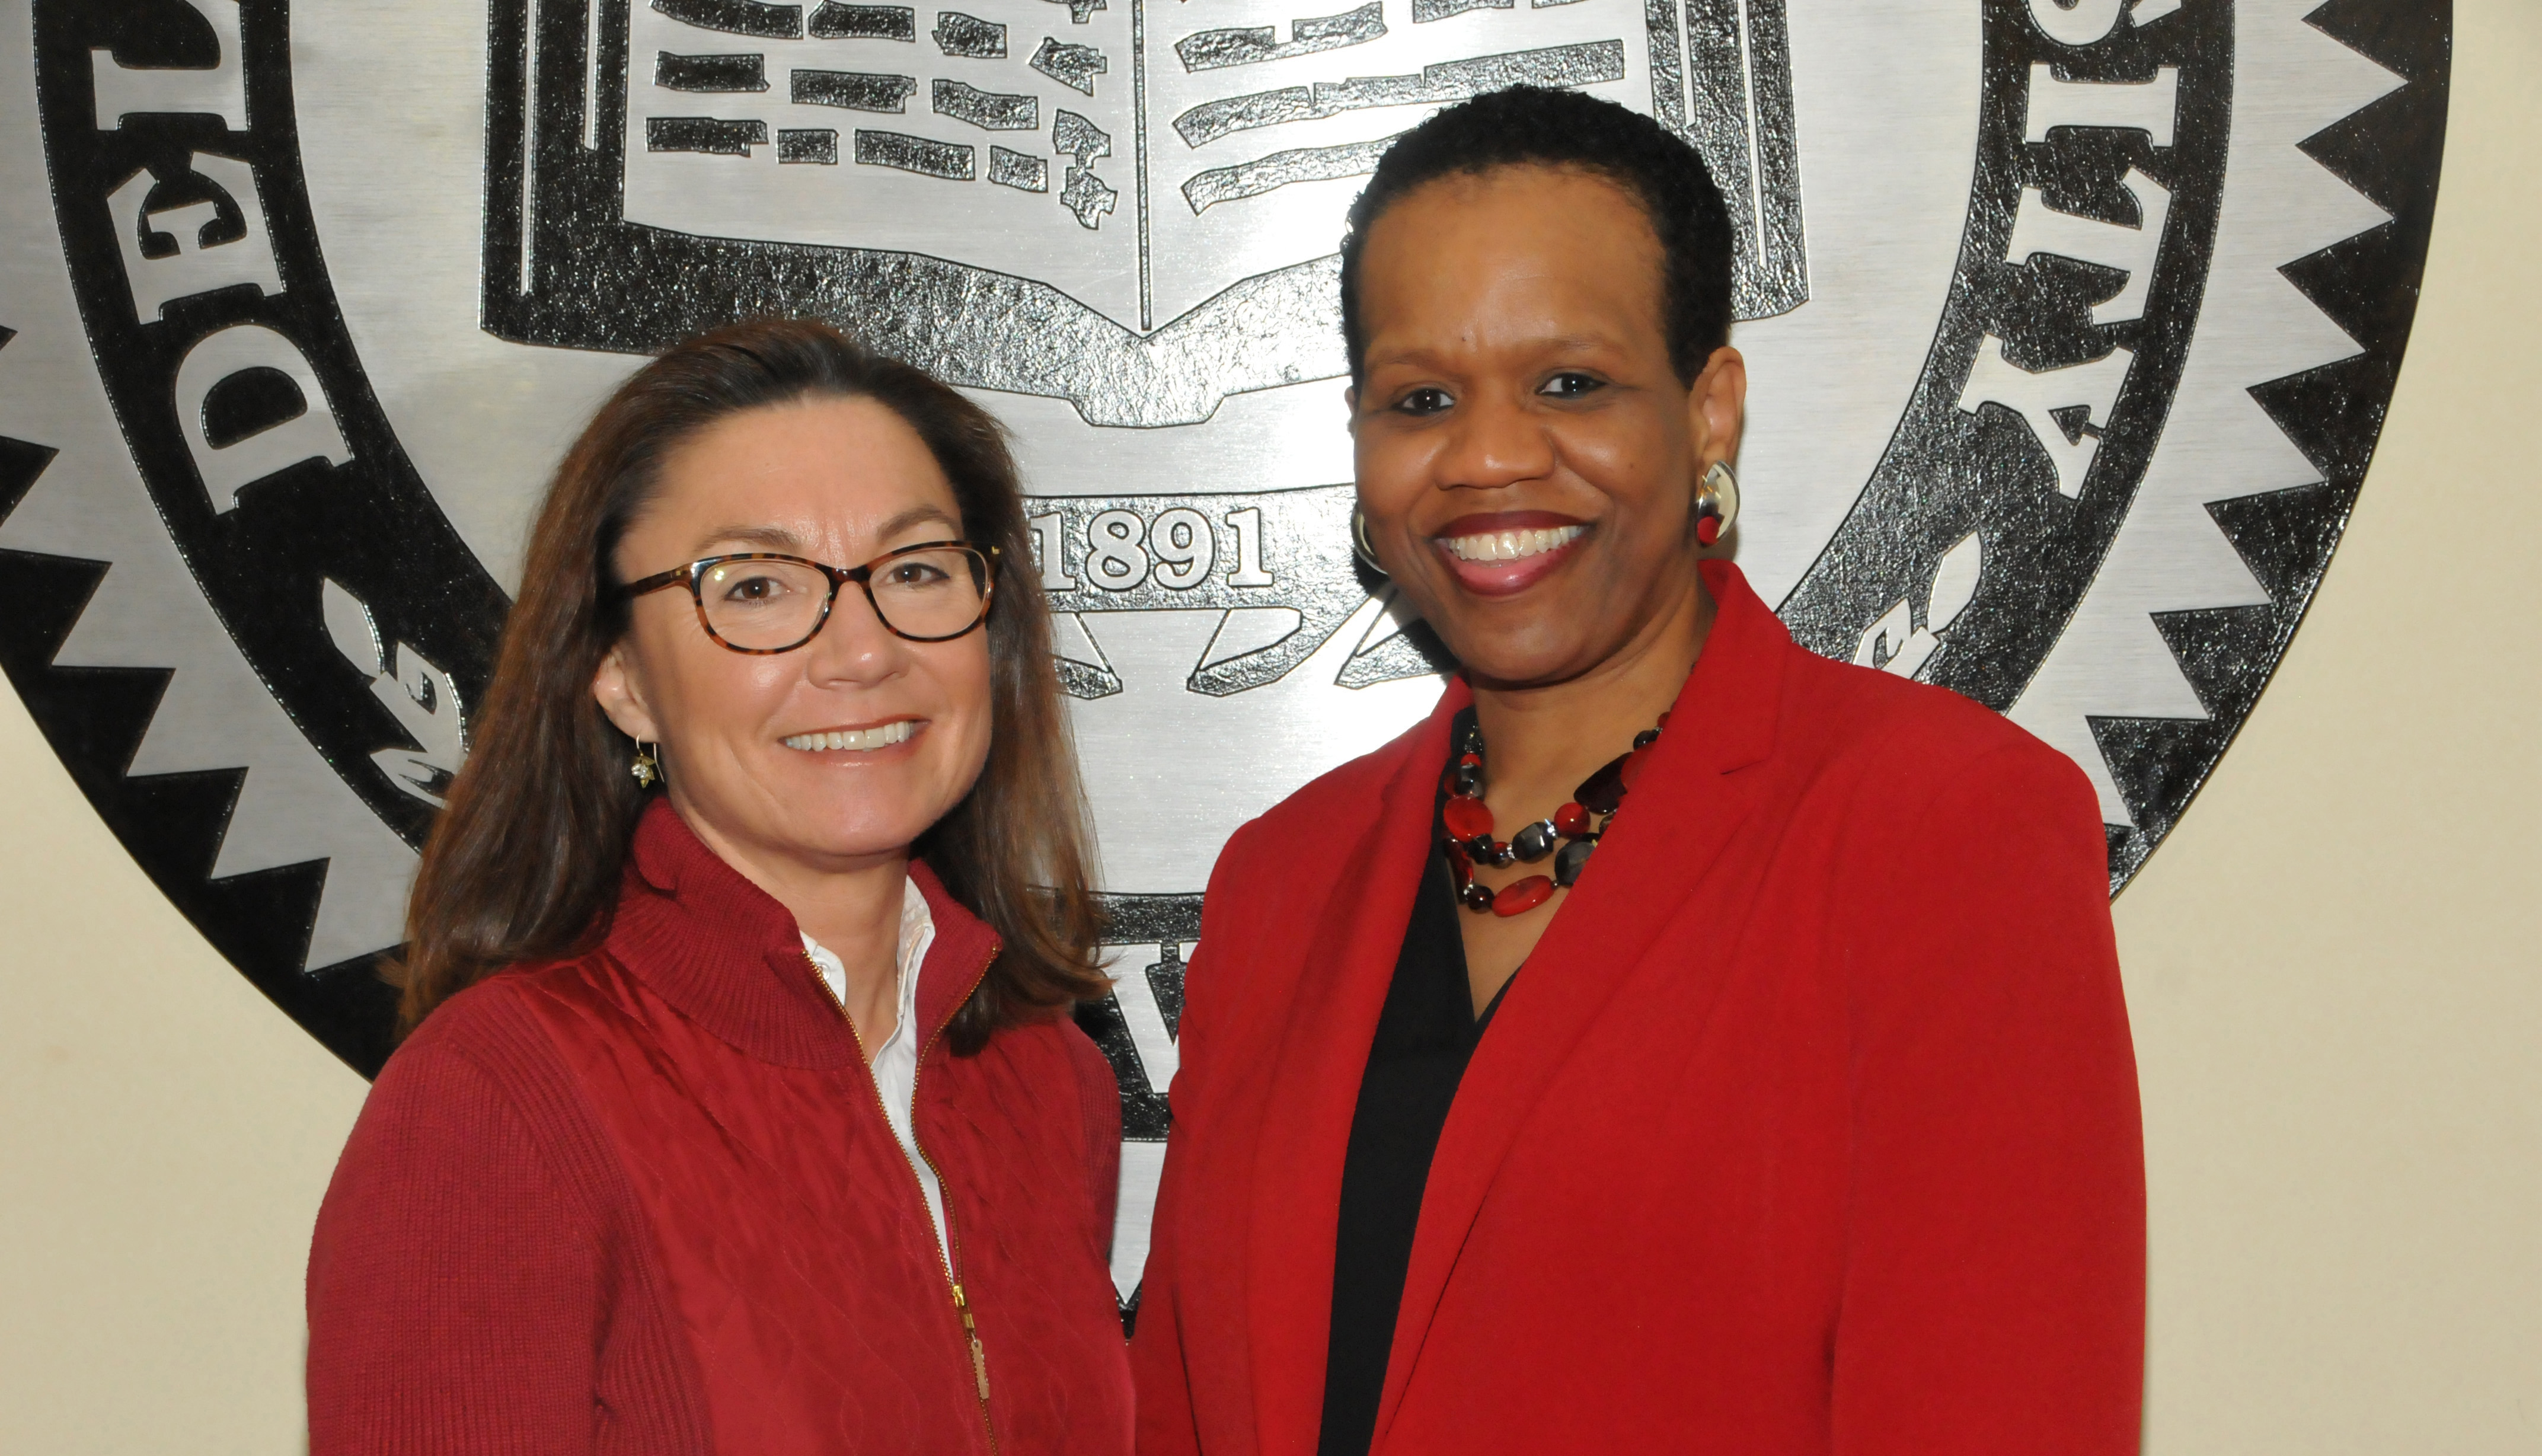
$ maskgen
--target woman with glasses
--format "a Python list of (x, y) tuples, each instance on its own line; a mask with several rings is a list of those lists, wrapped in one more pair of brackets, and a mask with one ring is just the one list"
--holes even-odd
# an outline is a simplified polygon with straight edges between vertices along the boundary
[(767, 321), (705, 335), (645, 366), (604, 405), (563, 461), (540, 512), (493, 680), (414, 885), (402, 978), (405, 1041), (372, 1090), (319, 1216), (309, 1273), (311, 1448), (315, 1452), (1126, 1452), (1132, 1431), (1127, 1363), (1106, 1264), (1118, 1163), (1118, 1097), (1107, 1063), (1065, 1016), (1073, 1001), (1101, 994), (1081, 793), (1051, 665), (1048, 611), (1030, 570), (1015, 471), (996, 421), (949, 388), (817, 325)]

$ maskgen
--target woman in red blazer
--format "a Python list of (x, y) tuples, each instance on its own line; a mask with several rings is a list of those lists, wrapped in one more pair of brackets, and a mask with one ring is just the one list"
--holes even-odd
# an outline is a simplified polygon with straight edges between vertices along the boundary
[(1106, 1263), (1120, 1151), (1117, 1091), (1105, 1060), (1063, 1011), (1100, 988), (1076, 777), (1051, 662), (1047, 611), (1030, 572), (998, 572), (1029, 549), (1014, 469), (996, 421), (946, 385), (814, 324), (764, 321), (705, 335), (645, 365), (605, 404), (563, 462), (542, 508), (475, 742), (421, 861), (403, 974), (408, 1036), (371, 1091), (319, 1215), (308, 1274), (312, 1456), (381, 1452), (811, 1456), (852, 1451), (1105, 1456), (1130, 1450), (1134, 1403)]
[(1363, 549), (1438, 631), (1463, 670), (1428, 723), (1318, 780), (1234, 836), (1214, 872), (1183, 1018), (1173, 1125), (1134, 1347), (1142, 1452), (1249, 1456), (1574, 1451), (2116, 1456), (2137, 1448), (2144, 1220), (2137, 1106), (2094, 797), (2074, 765), (1970, 701), (1802, 651), (1729, 562), (1703, 558), (1733, 515), (1745, 366), (1728, 347), (1730, 232), (1721, 203), (1693, 151), (1645, 118), (1580, 95), (1517, 90), (1445, 111), (1394, 144), (1353, 212), (1343, 269)]

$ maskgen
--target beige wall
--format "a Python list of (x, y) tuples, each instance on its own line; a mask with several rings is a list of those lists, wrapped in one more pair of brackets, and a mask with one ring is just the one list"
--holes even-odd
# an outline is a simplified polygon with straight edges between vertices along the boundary
[[(2147, 1449), (2157, 1453), (2501, 1453), (2542, 1450), (2542, 784), (2531, 749), (2542, 702), (2542, 451), (2529, 442), (2542, 403), (2542, 316), (2533, 250), (2542, 238), (2542, 9), (2529, 0), (2467, 0), (2459, 7), (2453, 121), (2425, 303), (2380, 456), (2325, 588), (2277, 680), (2195, 809), (2117, 908), (2144, 1075), (2152, 1204), (2152, 1334)], [(233, 974), (157, 895), (88, 809), (12, 696), (0, 692), (0, 1451), (277, 1453), (299, 1447), (300, 1275), (313, 1209), (364, 1087)]]

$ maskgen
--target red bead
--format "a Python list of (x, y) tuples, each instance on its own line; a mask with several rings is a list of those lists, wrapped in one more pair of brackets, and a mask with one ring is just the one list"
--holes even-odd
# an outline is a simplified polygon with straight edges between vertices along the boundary
[(1500, 889), (1493, 898), (1492, 909), (1495, 914), (1502, 917), (1516, 916), (1543, 904), (1551, 897), (1555, 886), (1548, 877), (1536, 875), (1524, 878)]
[(1493, 827), (1493, 815), (1488, 806), (1475, 799), (1450, 798), (1443, 810), (1445, 822), (1451, 835), (1460, 841), (1489, 836)]
[(1448, 854), (1458, 884), (1461, 885), (1471, 880), (1471, 862), (1469, 857), (1460, 846), (1453, 844), (1448, 847)]
[(1671, 718), (1671, 712), (1664, 711), (1659, 715), (1656, 726), (1661, 729), (1665, 729)]
[(1553, 814), (1553, 822), (1558, 833), (1567, 838), (1579, 838), (1589, 834), (1591, 826), (1590, 815), (1587, 809), (1576, 803), (1566, 803)]
[(1695, 532), (1699, 544), (1707, 547), (1717, 544), (1721, 530), (1720, 522), (1718, 516), (1706, 515), (1698, 519)]
[(1478, 754), (1469, 752), (1460, 756), (1458, 761), (1462, 766), (1477, 767), (1481, 766), (1482, 760)]
[(1620, 778), (1624, 787), (1629, 790), (1636, 782), (1640, 774), (1646, 766), (1650, 749), (1635, 749), (1626, 757), (1620, 771)]

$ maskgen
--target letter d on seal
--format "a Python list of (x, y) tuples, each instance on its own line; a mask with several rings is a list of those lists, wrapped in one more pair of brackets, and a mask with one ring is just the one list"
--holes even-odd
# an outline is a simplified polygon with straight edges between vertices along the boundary
[[(262, 324), (238, 324), (206, 336), (187, 352), (178, 369), (175, 388), (176, 411), (192, 460), (215, 511), (225, 513), (236, 506), (239, 490), (316, 455), (337, 465), (350, 461), (351, 453), (316, 373), (296, 344)], [(222, 446), (211, 443), (203, 412), (208, 396), (222, 382), (257, 367), (277, 370), (292, 380), (305, 404), (302, 413)]]

